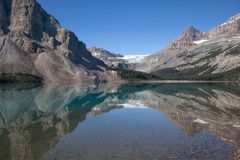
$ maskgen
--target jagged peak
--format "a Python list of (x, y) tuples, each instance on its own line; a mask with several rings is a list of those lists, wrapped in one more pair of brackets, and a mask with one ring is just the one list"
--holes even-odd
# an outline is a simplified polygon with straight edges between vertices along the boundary
[(190, 38), (193, 39), (191, 38), (196, 39), (194, 38), (196, 34), (201, 34), (201, 31), (192, 26), (189, 26), (184, 32), (183, 31), (181, 35), (178, 39), (186, 38)]
[(181, 33), (181, 34), (176, 40), (171, 42), (169, 46), (166, 48), (167, 50), (170, 49), (181, 49), (190, 47), (194, 45), (194, 41), (200, 40), (204, 37), (204, 33), (192, 26), (189, 26), (185, 31)]
[(100, 53), (103, 57), (103, 55), (111, 57), (123, 57), (123, 55), (116, 53), (110, 51), (103, 48), (97, 47), (98, 46), (93, 46), (87, 49), (92, 53), (92, 54), (96, 56), (97, 54), (99, 56)]
[(186, 32), (200, 32), (200, 30), (199, 30), (193, 26), (189, 26), (185, 31)]
[(98, 52), (107, 53), (111, 53), (111, 52), (101, 47), (93, 46), (91, 47), (90, 47), (87, 49), (91, 52)]

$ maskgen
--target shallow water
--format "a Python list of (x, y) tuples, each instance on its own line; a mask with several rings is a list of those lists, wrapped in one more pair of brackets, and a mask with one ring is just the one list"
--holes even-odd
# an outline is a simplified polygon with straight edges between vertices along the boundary
[(94, 160), (99, 159), (106, 160), (110, 159), (117, 160), (123, 159), (134, 160), (206, 160), (229, 160), (237, 150), (240, 149), (240, 88), (238, 84), (229, 84), (219, 83), (217, 84), (132, 84), (112, 85), (86, 86), (82, 87), (74, 85), (65, 86), (59, 85), (0, 85), (0, 159), (8, 160), (12, 159), (25, 160), (58, 160), (73, 159)]

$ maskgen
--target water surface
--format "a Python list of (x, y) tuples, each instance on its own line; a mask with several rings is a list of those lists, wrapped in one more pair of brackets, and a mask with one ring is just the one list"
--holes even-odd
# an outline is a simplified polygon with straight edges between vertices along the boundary
[(89, 86), (82, 87), (74, 85), (63, 86), (55, 85), (0, 85), (0, 159), (9, 160), (15, 159), (22, 160), (42, 159), (45, 160), (76, 160), (80, 159), (89, 160), (101, 159), (106, 160), (110, 159), (117, 160), (123, 159), (136, 160), (164, 160), (168, 159), (177, 160), (229, 160), (240, 147), (240, 88), (238, 84), (228, 84), (221, 83), (217, 84), (133, 84), (111, 85)]

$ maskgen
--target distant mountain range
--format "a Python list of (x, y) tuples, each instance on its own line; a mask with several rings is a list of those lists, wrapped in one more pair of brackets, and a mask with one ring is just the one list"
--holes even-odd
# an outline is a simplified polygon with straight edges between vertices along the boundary
[(101, 60), (107, 65), (110, 67), (114, 67), (126, 69), (133, 69), (137, 68), (135, 66), (136, 63), (140, 63), (146, 56), (147, 55), (125, 55), (114, 53), (102, 48), (94, 47), (92, 47), (88, 49), (92, 54), (95, 57)]
[[(44, 11), (38, 2), (34, 0), (0, 0), (0, 82), (8, 80), (20, 79), (24, 76), (26, 81), (39, 81), (39, 79), (49, 82), (108, 82), (121, 80), (123, 73), (128, 75), (132, 74), (131, 79), (135, 76), (141, 77), (161, 77), (165, 79), (176, 79), (181, 80), (185, 79), (200, 80), (240, 80), (239, 76), (240, 66), (240, 14), (232, 17), (224, 23), (208, 32), (202, 32), (193, 27), (189, 27), (186, 31), (181, 34), (179, 38), (172, 42), (163, 50), (149, 56), (125, 56), (113, 53), (101, 48), (94, 47), (87, 49), (85, 44), (79, 40), (74, 33), (63, 28), (55, 18)], [(116, 70), (117, 67), (126, 70), (133, 70), (128, 72), (121, 70)], [(140, 72), (147, 72), (142, 74)]]
[(236, 14), (238, 15), (232, 17), (224, 23), (208, 32), (202, 32), (197, 29), (193, 27), (189, 27), (186, 31), (181, 34), (179, 38), (169, 44), (165, 49), (147, 57), (137, 65), (136, 70), (153, 73), (166, 79), (182, 79), (223, 80), (240, 80), (240, 14)]
[[(232, 80), (236, 81), (240, 80), (240, 14), (237, 14), (222, 24), (208, 32), (202, 32), (192, 26), (188, 27), (177, 39), (171, 42), (165, 49), (151, 55), (138, 58), (134, 57), (125, 61), (116, 62), (122, 66), (115, 65), (116, 61), (114, 63), (103, 58), (102, 54), (97, 55), (93, 54), (96, 57), (104, 61), (106, 64), (120, 67), (124, 66), (125, 68), (150, 73), (162, 78), (170, 80)], [(118, 61), (123, 59), (118, 57)]]
[(92, 47), (87, 49), (91, 52), (92, 56), (93, 56), (103, 61), (107, 66), (112, 67), (116, 67), (123, 68), (127, 67), (127, 64), (128, 62), (124, 60), (124, 56), (120, 54), (113, 53), (109, 51), (102, 48), (94, 47)]

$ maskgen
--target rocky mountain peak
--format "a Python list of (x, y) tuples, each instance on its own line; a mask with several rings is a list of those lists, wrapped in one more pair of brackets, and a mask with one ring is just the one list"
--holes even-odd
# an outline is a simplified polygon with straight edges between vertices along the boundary
[(200, 31), (192, 26), (189, 27), (181, 34), (179, 38), (176, 38), (178, 39), (170, 43), (170, 45), (166, 48), (171, 50), (174, 49), (184, 49), (192, 46), (195, 45), (194, 41), (196, 41), (200, 40), (204, 37), (204, 33)]
[[(106, 80), (105, 77), (110, 77), (111, 75), (105, 69), (106, 65), (100, 60), (92, 56), (90, 52), (87, 49), (85, 44), (78, 40), (77, 36), (72, 32), (62, 27), (57, 20), (46, 12), (36, 0), (0, 0), (0, 73), (7, 73), (11, 74), (22, 73), (28, 74), (40, 77), (47, 81), (90, 81), (88, 80), (97, 81)], [(104, 76), (104, 79), (100, 78)]]
[(181, 37), (178, 39), (181, 39), (193, 41), (200, 40), (198, 39), (202, 38), (202, 32), (192, 26), (191, 26), (189, 27), (188, 27), (186, 31), (182, 33)]
[(93, 56), (101, 58), (102, 57), (123, 57), (123, 55), (114, 53), (107, 50), (103, 48), (99, 48), (95, 46), (91, 47), (87, 49), (92, 53)]
[(194, 33), (201, 32), (199, 30), (192, 26), (189, 26), (184, 33)]
[(166, 49), (169, 50), (181, 49), (185, 49), (193, 46), (197, 44), (201, 44), (201, 42), (204, 42), (211, 39), (224, 38), (228, 37), (232, 37), (240, 34), (240, 14), (238, 14), (236, 15), (231, 17), (225, 22), (218, 26), (219, 27), (214, 28), (208, 32), (202, 32), (192, 26), (188, 27), (175, 41), (172, 41)]

